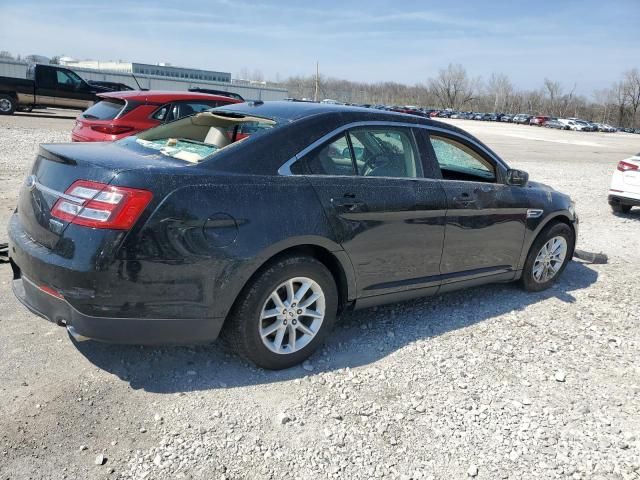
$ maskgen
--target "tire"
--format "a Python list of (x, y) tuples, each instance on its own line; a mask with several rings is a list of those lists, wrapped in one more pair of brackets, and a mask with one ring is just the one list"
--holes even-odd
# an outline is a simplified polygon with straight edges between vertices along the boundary
[(0, 115), (12, 115), (15, 111), (17, 107), (17, 103), (16, 99), (9, 95), (0, 94)]
[(626, 214), (630, 212), (631, 208), (632, 207), (628, 205), (616, 204), (611, 204), (612, 211), (615, 213), (622, 213)]
[[(296, 255), (280, 259), (263, 269), (242, 291), (227, 320), (221, 334), (222, 339), (228, 347), (246, 359), (263, 368), (277, 370), (291, 367), (300, 363), (309, 357), (323, 342), (335, 322), (338, 304), (338, 294), (336, 284), (331, 273), (322, 263), (311, 257)], [(290, 301), (293, 297), (290, 292), (300, 294), (305, 284), (311, 285), (297, 302)], [(318, 299), (307, 305), (303, 309), (299, 308), (314, 295), (321, 295)], [(275, 303), (273, 293), (280, 299), (280, 305)], [(305, 312), (314, 312), (314, 316), (306, 316)], [(287, 288), (288, 282), (292, 282), (292, 288)], [(324, 312), (321, 320), (317, 315)], [(282, 310), (283, 314), (275, 313)]]
[[(566, 224), (559, 222), (554, 222), (544, 228), (533, 243), (528, 254), (520, 281), (523, 288), (527, 291), (541, 291), (550, 287), (560, 276), (573, 255), (575, 244), (575, 236), (573, 230)], [(565, 256), (551, 255), (551, 261), (548, 261), (543, 251), (543, 247), (550, 248), (552, 253), (554, 248), (562, 248)]]

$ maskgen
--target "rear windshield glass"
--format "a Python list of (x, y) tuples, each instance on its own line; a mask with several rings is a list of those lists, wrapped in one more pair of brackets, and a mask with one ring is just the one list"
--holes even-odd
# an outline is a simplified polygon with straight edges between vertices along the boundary
[(90, 107), (82, 114), (83, 118), (97, 120), (112, 120), (118, 115), (126, 103), (122, 100), (110, 99), (108, 100), (103, 100)]
[(192, 116), (158, 126), (142, 132), (134, 136), (120, 140), (119, 143), (128, 145), (153, 150), (165, 156), (186, 161), (192, 163), (197, 163), (223, 149), (230, 148), (248, 138), (262, 134), (278, 125), (273, 120), (241, 115), (234, 113), (222, 113), (214, 110), (196, 114)]

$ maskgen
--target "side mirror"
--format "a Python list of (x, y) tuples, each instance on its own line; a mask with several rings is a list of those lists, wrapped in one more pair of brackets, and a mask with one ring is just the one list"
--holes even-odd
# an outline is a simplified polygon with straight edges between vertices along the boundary
[(524, 171), (516, 169), (510, 169), (507, 171), (506, 182), (508, 185), (517, 186), (524, 186), (527, 184), (529, 177), (528, 173)]

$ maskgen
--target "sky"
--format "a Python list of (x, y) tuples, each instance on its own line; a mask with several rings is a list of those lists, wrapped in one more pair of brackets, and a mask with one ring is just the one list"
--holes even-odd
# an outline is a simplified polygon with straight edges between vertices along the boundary
[(637, 37), (640, 20), (640, 0), (543, 0), (513, 1), (351, 0), (154, 0), (66, 1), (0, 0), (0, 16), (5, 19), (0, 30), (0, 49), (22, 54), (67, 55), (78, 59), (119, 60), (146, 63), (169, 62), (173, 65), (230, 72), (237, 77), (243, 71), (260, 71), (269, 80), (295, 75), (313, 75), (318, 61), (322, 75), (364, 82), (395, 81), (410, 84), (423, 83), (450, 63), (462, 64), (472, 76), (486, 79), (494, 72), (507, 74), (516, 87), (526, 89), (540, 88), (545, 77), (560, 81), (566, 91), (576, 86), (576, 91), (587, 95), (620, 79), (623, 72), (640, 65), (640, 53)]

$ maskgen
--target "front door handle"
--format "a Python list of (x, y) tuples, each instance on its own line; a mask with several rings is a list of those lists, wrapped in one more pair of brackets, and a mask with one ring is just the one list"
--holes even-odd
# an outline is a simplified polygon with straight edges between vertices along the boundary
[(455, 208), (469, 208), (475, 205), (476, 201), (474, 197), (468, 193), (465, 192), (452, 199), (454, 209)]

